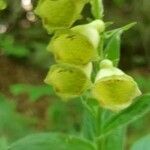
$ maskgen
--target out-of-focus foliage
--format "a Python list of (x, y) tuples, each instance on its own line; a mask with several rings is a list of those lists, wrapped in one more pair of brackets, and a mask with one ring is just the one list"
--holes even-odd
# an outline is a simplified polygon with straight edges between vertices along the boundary
[(135, 75), (136, 82), (137, 82), (140, 88), (144, 93), (148, 93), (150, 90), (150, 77), (148, 76), (144, 77), (141, 75)]
[(148, 136), (143, 137), (134, 143), (131, 149), (132, 150), (149, 150), (150, 144), (149, 140), (150, 142), (150, 135), (146, 135)]
[(20, 114), (16, 111), (16, 105), (14, 101), (8, 101), (8, 99), (4, 96), (1, 93), (0, 95), (0, 119), (1, 117), (0, 126), (0, 135), (3, 136), (4, 136), (12, 140), (16, 139), (14, 138), (22, 137), (23, 134), (27, 134), (33, 132), (33, 128), (32, 130), (31, 126), (34, 125), (36, 120), (35, 120), (31, 118), (26, 117)]
[(3, 53), (8, 56), (19, 58), (25, 58), (25, 60), (31, 63), (44, 68), (49, 66), (50, 62), (50, 57), (46, 50), (46, 46), (48, 42), (50, 37), (49, 37), (46, 32), (42, 27), (40, 22), (36, 20), (39, 19), (34, 15), (33, 10), (33, 5), (29, 6), (24, 5), (23, 1), (19, 0), (11, 1), (13, 0), (7, 0), (7, 4), (8, 4), (6, 9), (0, 12), (0, 52)]
[(0, 10), (2, 10), (6, 8), (7, 4), (5, 0), (0, 0)]
[(7, 150), (7, 142), (6, 138), (2, 137), (0, 139), (0, 149), (3, 150)]
[(2, 35), (1, 38), (1, 42), (0, 40), (1, 47), (4, 53), (7, 55), (15, 56), (19, 58), (30, 56), (28, 55), (30, 54), (28, 49), (26, 48), (27, 47), (18, 43), (15, 43), (14, 38), (14, 37), (10, 35), (6, 36), (8, 35)]
[(53, 91), (51, 86), (46, 85), (36, 86), (21, 84), (15, 84), (17, 85), (12, 85), (10, 88), (11, 93), (16, 96), (24, 93), (28, 94), (30, 100), (33, 102), (37, 100), (43, 96), (49, 96), (53, 95)]

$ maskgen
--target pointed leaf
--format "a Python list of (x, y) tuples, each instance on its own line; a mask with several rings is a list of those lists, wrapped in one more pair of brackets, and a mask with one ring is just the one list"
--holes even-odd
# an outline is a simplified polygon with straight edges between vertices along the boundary
[(109, 31), (105, 33), (105, 39), (106, 43), (103, 44), (105, 45), (104, 52), (104, 57), (111, 60), (114, 64), (116, 67), (118, 64), (120, 59), (120, 55), (121, 41), (121, 36), (123, 32), (129, 29), (135, 25), (137, 23), (132, 23), (130, 24), (129, 24), (123, 27)]
[(147, 94), (136, 98), (135, 101), (135, 103), (131, 105), (131, 106), (126, 109), (122, 111), (117, 114), (113, 115), (110, 119), (107, 120), (103, 127), (103, 134), (104, 134), (108, 133), (117, 128), (127, 124), (134, 121), (138, 119), (150, 111), (150, 94)]
[(120, 59), (120, 53), (121, 39), (121, 32), (118, 32), (114, 34), (110, 39), (104, 51), (105, 58), (110, 59), (113, 63), (116, 67), (117, 66)]
[(28, 136), (11, 145), (8, 150), (48, 150), (52, 149), (57, 150), (95, 150), (94, 146), (90, 143), (87, 141), (74, 136), (69, 136), (61, 134), (55, 133), (40, 133), (42, 134), (37, 134)]
[(133, 22), (133, 23), (128, 24), (122, 27), (108, 31), (105, 33), (105, 38), (108, 39), (112, 37), (112, 36), (118, 32), (122, 32), (122, 33), (128, 30), (137, 24), (135, 23), (137, 22)]

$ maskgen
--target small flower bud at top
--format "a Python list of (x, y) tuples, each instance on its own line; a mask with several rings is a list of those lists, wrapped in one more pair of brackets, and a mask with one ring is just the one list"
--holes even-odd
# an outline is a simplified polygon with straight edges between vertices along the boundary
[(67, 64), (56, 64), (58, 65), (53, 65), (50, 70), (45, 80), (45, 83), (50, 84), (52, 85), (58, 95), (63, 98), (66, 99), (79, 96), (90, 87), (90, 83), (91, 84), (89, 79), (82, 69), (76, 66)]
[(141, 91), (139, 89), (137, 84), (132, 77), (129, 76), (119, 69), (114, 67), (108, 67), (107, 64), (105, 69), (104, 64), (102, 64), (100, 65), (103, 66), (103, 67), (99, 72), (96, 78), (95, 84), (94, 85), (92, 91), (93, 96), (99, 101), (104, 108), (107, 108), (114, 111), (119, 111), (129, 106), (132, 102), (134, 98), (140, 95), (141, 95)]
[(101, 70), (103, 68), (112, 68), (113, 66), (113, 62), (107, 59), (103, 59), (105, 60), (101, 61), (100, 66)]
[(39, 2), (35, 10), (35, 13), (42, 19), (44, 27), (50, 32), (51, 32), (56, 29), (65, 28), (67, 28), (71, 26), (80, 16), (80, 14), (84, 6), (88, 1), (89, 0), (39, 0)]
[(105, 25), (103, 21), (101, 20), (94, 20), (94, 21), (88, 24), (83, 25), (79, 25), (72, 28), (72, 31), (74, 31), (83, 35), (91, 42), (92, 45), (93, 43), (94, 48), (97, 49), (99, 45), (100, 39), (100, 33), (104, 31), (105, 29)]

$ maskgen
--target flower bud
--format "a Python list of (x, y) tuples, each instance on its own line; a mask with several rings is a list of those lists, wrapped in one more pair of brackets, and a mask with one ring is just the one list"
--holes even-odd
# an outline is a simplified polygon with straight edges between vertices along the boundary
[(85, 36), (91, 43), (95, 49), (97, 49), (100, 41), (100, 33), (102, 33), (105, 29), (105, 23), (101, 20), (94, 20), (94, 21), (88, 24), (84, 25), (79, 25), (72, 28), (72, 31), (76, 32)]
[(88, 1), (89, 0), (39, 0), (39, 2), (35, 10), (35, 12), (42, 20), (44, 27), (50, 32), (56, 29), (66, 28), (71, 26), (80, 16), (80, 14), (84, 6)]
[(5, 9), (7, 5), (5, 1), (4, 0), (0, 0), (0, 10), (1, 10)]
[(91, 84), (89, 79), (85, 73), (82, 69), (76, 66), (67, 64), (55, 64), (57, 65), (53, 65), (48, 73), (48, 74), (45, 80), (45, 83), (50, 84), (51, 84), (58, 95), (63, 98), (66, 99), (79, 96), (90, 87), (90, 83)]
[(137, 84), (132, 77), (129, 76), (124, 73), (124, 72), (117, 68), (113, 67), (112, 63), (108, 60), (104, 60), (101, 64), (101, 69), (98, 74), (94, 85), (92, 91), (93, 96), (99, 101), (104, 108), (107, 108), (113, 111), (119, 111), (129, 106), (132, 102), (134, 98), (140, 95), (141, 95), (141, 91), (139, 89)]
[(100, 26), (104, 23), (101, 22), (103, 21), (97, 20), (85, 25), (80, 25), (75, 27), (70, 30), (64, 31), (57, 33), (56, 34), (50, 43), (48, 47), (48, 51), (50, 51), (54, 54), (56, 61), (62, 63), (60, 62), (78, 65), (85, 65), (92, 61), (97, 60), (98, 56), (97, 48), (100, 41), (100, 37), (99, 33), (103, 31), (104, 29), (104, 27), (98, 27)]

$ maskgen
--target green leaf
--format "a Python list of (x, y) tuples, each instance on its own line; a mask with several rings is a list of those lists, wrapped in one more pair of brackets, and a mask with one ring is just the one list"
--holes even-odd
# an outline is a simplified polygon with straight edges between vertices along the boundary
[(103, 4), (102, 0), (92, 0), (90, 1), (91, 3), (92, 9), (92, 13), (95, 19), (102, 19), (104, 11)]
[(110, 39), (104, 51), (104, 57), (111, 60), (115, 66), (117, 66), (120, 59), (120, 53), (121, 39), (121, 32), (118, 32), (114, 34)]
[(104, 52), (104, 57), (111, 60), (115, 66), (117, 66), (119, 62), (120, 58), (120, 54), (121, 42), (121, 36), (123, 32), (129, 29), (135, 25), (135, 23), (130, 23), (132, 24), (129, 24), (123, 27), (110, 31), (106, 32), (105, 35), (105, 39), (106, 43), (104, 43), (105, 47)]
[(127, 124), (134, 121), (138, 119), (150, 111), (150, 94), (147, 94), (136, 98), (134, 103), (129, 107), (126, 109), (122, 111), (117, 114), (113, 115), (110, 119), (107, 120), (103, 126), (103, 131), (102, 129), (103, 133), (101, 134), (105, 134), (108, 133), (117, 128)]
[(121, 128), (117, 129), (112, 132), (108, 136), (104, 137), (105, 141), (104, 144), (104, 148), (105, 146), (104, 150), (113, 150), (111, 149), (118, 150), (122, 150), (124, 149), (125, 141), (125, 130), (124, 128)]
[(31, 135), (22, 139), (17, 142), (12, 144), (9, 148), (8, 150), (52, 150), (50, 149), (57, 150), (95, 150), (94, 146), (90, 143), (87, 141), (83, 139), (77, 138), (79, 137), (65, 135), (57, 133), (43, 133), (39, 134)]
[(6, 138), (2, 137), (1, 139), (0, 137), (0, 150), (7, 150), (8, 148), (8, 146)]
[(28, 94), (30, 100), (33, 102), (37, 100), (43, 96), (49, 96), (53, 95), (53, 91), (51, 86), (47, 85), (42, 85), (36, 86), (25, 84), (16, 84), (11, 86), (10, 85), (10, 89), (11, 93), (15, 95), (16, 96), (17, 96), (21, 94)]
[(132, 147), (131, 146), (131, 150), (149, 150), (150, 148), (150, 134), (148, 135), (144, 137), (143, 137), (134, 143)]
[(101, 123), (101, 117), (102, 113), (98, 103), (95, 99), (91, 98), (87, 98), (83, 96), (82, 98), (81, 96), (82, 105), (83, 103), (84, 110), (82, 126), (82, 132), (84, 137), (90, 140), (95, 140), (95, 137), (99, 136)]
[(112, 36), (118, 32), (122, 32), (122, 33), (128, 30), (137, 24), (135, 23), (137, 22), (133, 22), (133, 23), (128, 24), (122, 27), (108, 31), (105, 33), (105, 38), (108, 39), (112, 37)]
[[(97, 137), (97, 142), (100, 150), (113, 150), (111, 149), (118, 150), (123, 150), (125, 144), (124, 142), (126, 130), (126, 128), (121, 128), (123, 127), (119, 128), (118, 128), (114, 130), (111, 133), (104, 136), (101, 136), (101, 138)], [(104, 128), (102, 128), (104, 123), (109, 119), (107, 118), (111, 118), (112, 117), (114, 113), (112, 113), (112, 112), (105, 109), (103, 110), (102, 110), (100, 114), (102, 115), (101, 118), (101, 123), (99, 122), (101, 124), (101, 131), (100, 133), (104, 132), (102, 130)]]
[(84, 115), (82, 125), (82, 132), (84, 137), (90, 140), (94, 140), (96, 133), (96, 121), (95, 123), (96, 119), (89, 110), (86, 109), (84, 112)]

